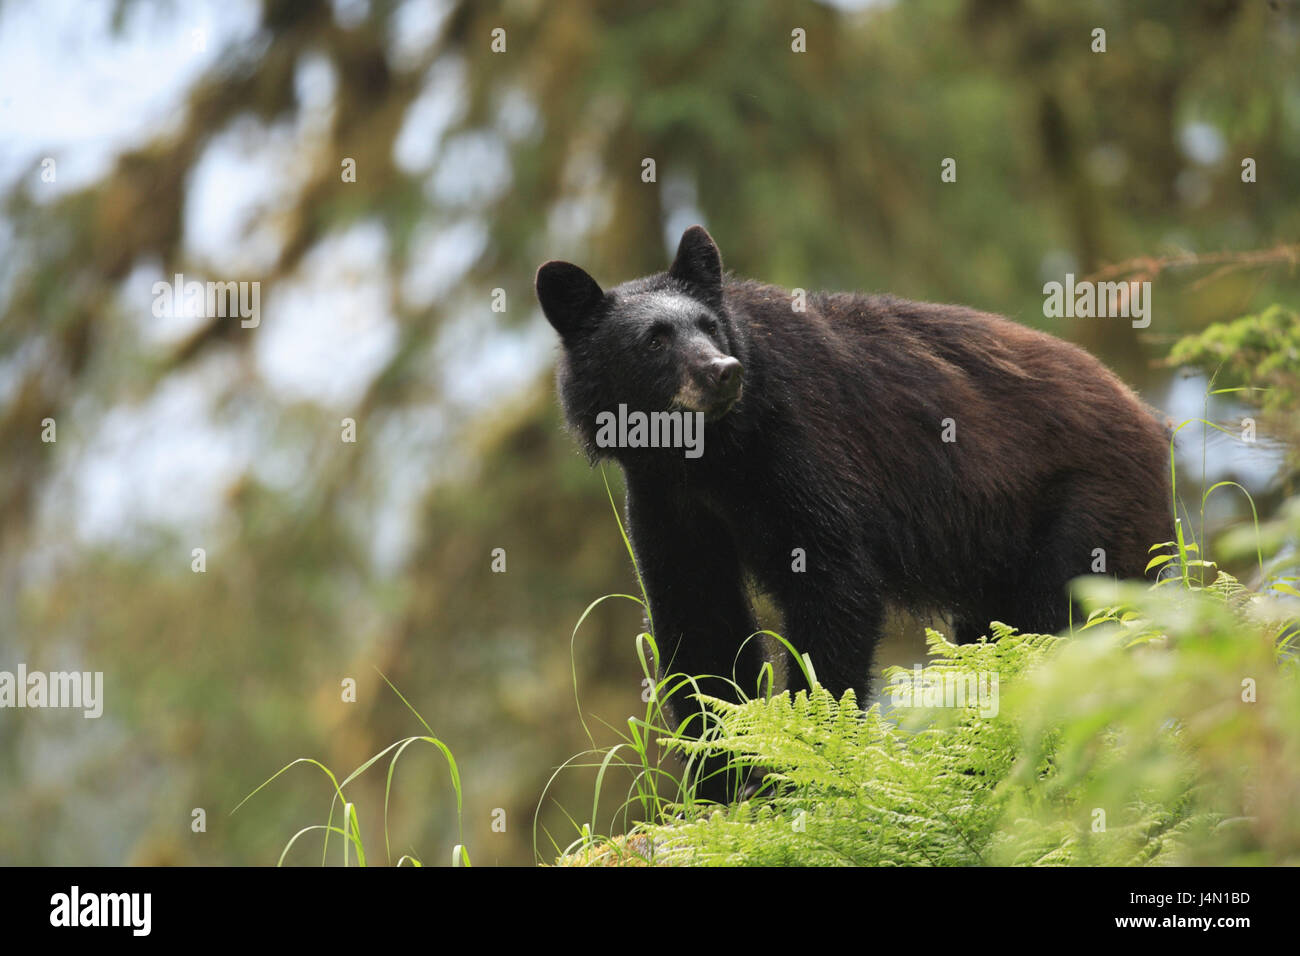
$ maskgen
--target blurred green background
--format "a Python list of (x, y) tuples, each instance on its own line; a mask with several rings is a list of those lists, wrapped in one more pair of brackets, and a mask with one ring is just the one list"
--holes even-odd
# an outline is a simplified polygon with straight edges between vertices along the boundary
[[(553, 335), (534, 304), (532, 274), (545, 258), (575, 259), (605, 285), (664, 268), (684, 227), (705, 223), (734, 272), (789, 286), (873, 290), (997, 311), (1089, 347), (1177, 422), (1200, 414), (1206, 381), (1157, 365), (1178, 335), (1279, 302), (1296, 304), (1295, 247), (1300, 227), (1300, 10), (1282, 0), (921, 0), (886, 2), (185, 2), (0, 3), (0, 668), (103, 670), (106, 713), (0, 710), (0, 862), (12, 864), (271, 864), (299, 827), (324, 822), (332, 791), (318, 771), (298, 766), (231, 816), (238, 800), (294, 757), (313, 756), (343, 774), (419, 725), (376, 672), (387, 675), (456, 754), (465, 785), (464, 838), (476, 865), (533, 861), (533, 815), (553, 770), (587, 747), (572, 686), (600, 743), (642, 708), (635, 606), (609, 601), (586, 620), (570, 658), (571, 631), (591, 600), (636, 586), (601, 479), (562, 428), (552, 388)], [(393, 851), (444, 864), (460, 839), (446, 767), (433, 750), (414, 749), (398, 765), (389, 815)], [(1153, 321), (1044, 319), (1042, 284), (1119, 265), (1118, 274), (1153, 281)], [(151, 286), (174, 277), (261, 282), (261, 322), (153, 315)], [(1267, 514), (1283, 494), (1280, 448), (1208, 437), (1204, 476), (1243, 481)], [(590, 812), (593, 773), (560, 774), (541, 806), (541, 825), (563, 846)], [(355, 785), (368, 847), (382, 846), (383, 767)], [(908, 664), (924, 655), (916, 622), (901, 623), (879, 664)], [(1201, 435), (1185, 428), (1180, 463), (1190, 501), (1202, 476)], [(1214, 499), (1216, 527), (1242, 519), (1227, 497)], [(316, 839), (301, 840), (290, 861), (320, 860)], [(940, 182), (943, 159), (957, 160), (957, 182)], [(1250, 261), (1196, 260), (1224, 252), (1255, 254)], [(207, 832), (191, 831), (192, 809), (206, 809)], [(1255, 160), (1258, 181), (1242, 183), (1243, 158)], [(357, 680), (357, 702), (341, 700), (344, 678)], [(57, 442), (41, 441), (43, 419), (56, 420)], [(505, 549), (507, 572), (491, 572), (494, 548)], [(193, 548), (206, 549), (206, 571), (191, 571)], [(356, 442), (340, 440), (344, 418), (356, 421)], [(1211, 415), (1230, 421), (1240, 410), (1220, 402)], [(644, 158), (656, 160), (656, 182), (642, 182)]]

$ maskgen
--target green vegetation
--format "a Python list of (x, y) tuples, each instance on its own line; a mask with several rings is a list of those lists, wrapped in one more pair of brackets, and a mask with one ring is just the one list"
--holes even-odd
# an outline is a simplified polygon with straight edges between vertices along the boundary
[(1300, 405), (1300, 312), (1275, 303), (1257, 314), (1245, 316), (1229, 322), (1212, 324), (1199, 334), (1188, 336), (1176, 343), (1167, 362), (1174, 366), (1194, 366), (1214, 373), (1214, 379), (1241, 383), (1235, 387), (1216, 389), (1214, 393), (1249, 392), (1249, 400), (1258, 407), (1271, 431), (1284, 441), (1296, 471), (1300, 471), (1300, 417), (1296, 413)]
[(1293, 864), (1300, 861), (1300, 824), (1290, 806), (1300, 782), (1300, 680), (1294, 656), (1296, 617), (1275, 595), (1247, 591), (1224, 573), (1208, 588), (1149, 590), (1140, 585), (1089, 589), (1088, 603), (1121, 599), (1126, 610), (1099, 607), (1086, 627), (1070, 638), (1018, 634), (998, 625), (994, 642), (959, 647), (930, 632), (932, 662), (919, 674), (891, 668), (884, 696), (996, 674), (1001, 696), (996, 717), (983, 716), (977, 702), (956, 708), (908, 707), (885, 715), (876, 703), (862, 717), (850, 693), (838, 702), (820, 688), (791, 700), (788, 693), (735, 705), (714, 701), (720, 727), (708, 743), (671, 742), (687, 754), (710, 748), (771, 769), (781, 785), (776, 796), (722, 808), (705, 808), (636, 829), (634, 839), (613, 841), (623, 854), (594, 839), (572, 851), (570, 862), (753, 865), (968, 865)]
[[(353, 862), (362, 867), (367, 865), (364, 839), (357, 805), (349, 800), (343, 790), (384, 757), (391, 753), (384, 788), (383, 826), (386, 860), (392, 864), (392, 851), (389, 836), (389, 802), (398, 761), (410, 745), (423, 742), (432, 745), (441, 753), (447, 764), (456, 801), (456, 816), (459, 826), (463, 813), (463, 797), (459, 772), (454, 757), (446, 744), (434, 736), (426, 721), (396, 688), (385, 678), (390, 687), (428, 732), (428, 736), (413, 736), (398, 740), (371, 757), (340, 782), (328, 767), (313, 758), (297, 758), (259, 786), (234, 808), (235, 813), (256, 794), (293, 767), (302, 764), (316, 767), (330, 780), (333, 792), (326, 823), (306, 826), (298, 831), (286, 844), (278, 860), (279, 866), (284, 864), (295, 844), (308, 833), (321, 832), (323, 836), (321, 859), (322, 866), (327, 862), (331, 835), (341, 836), (341, 863), (345, 868)], [(452, 849), (451, 861), (453, 866), (470, 865), (468, 849), (461, 842)], [(396, 865), (424, 866), (419, 857), (412, 852), (399, 857)], [(334, 823), (336, 808), (341, 809), (342, 827)]]
[[(718, 723), (704, 742), (667, 734), (662, 742), (688, 757), (721, 752), (737, 765), (767, 767), (776, 795), (726, 807), (654, 805), (659, 812), (622, 839), (596, 839), (587, 825), (565, 863), (686, 865), (969, 865), (1294, 864), (1300, 861), (1300, 823), (1290, 805), (1300, 786), (1300, 677), (1296, 577), (1272, 577), (1255, 591), (1220, 570), (1208, 587), (1177, 575), (1150, 586), (1101, 580), (1080, 583), (1079, 596), (1092, 613), (1071, 637), (1021, 634), (995, 623), (992, 641), (960, 647), (929, 631), (931, 661), (923, 670), (888, 669), (882, 699), (862, 714), (851, 692), (838, 702), (819, 686), (792, 699), (788, 692), (739, 704), (709, 699)], [(644, 725), (632, 728), (642, 769), (647, 769)], [(994, 707), (974, 694), (975, 687), (991, 688)], [(601, 777), (617, 755), (614, 748), (601, 764)]]

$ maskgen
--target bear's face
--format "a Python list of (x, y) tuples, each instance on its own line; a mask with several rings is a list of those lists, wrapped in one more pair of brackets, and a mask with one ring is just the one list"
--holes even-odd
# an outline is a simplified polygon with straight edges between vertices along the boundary
[(606, 412), (618, 415), (623, 405), (627, 412), (675, 412), (703, 414), (705, 422), (717, 422), (732, 412), (743, 397), (743, 349), (726, 309), (722, 292), (721, 261), (713, 241), (701, 227), (693, 227), (685, 233), (669, 272), (622, 284), (605, 293), (584, 270), (567, 262), (548, 262), (539, 269), (536, 280), (537, 295), (546, 316), (561, 337), (562, 351), (558, 372), (561, 397), (570, 425), (577, 431), (593, 458), (614, 451), (595, 448), (596, 417)]

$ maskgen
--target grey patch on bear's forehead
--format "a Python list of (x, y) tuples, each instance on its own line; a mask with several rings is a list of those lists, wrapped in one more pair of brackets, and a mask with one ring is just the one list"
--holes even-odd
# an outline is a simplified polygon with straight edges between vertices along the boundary
[(691, 320), (701, 312), (711, 311), (706, 305), (686, 294), (667, 290), (634, 293), (620, 300), (619, 308), (628, 314), (647, 320), (677, 319)]

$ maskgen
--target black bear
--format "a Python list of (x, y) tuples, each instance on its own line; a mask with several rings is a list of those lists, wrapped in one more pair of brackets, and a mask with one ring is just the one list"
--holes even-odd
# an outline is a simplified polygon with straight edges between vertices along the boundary
[[(1069, 621), (1068, 581), (1099, 570), (1118, 577), (1143, 577), (1151, 545), (1172, 538), (1167, 427), (1119, 379), (1086, 351), (1046, 334), (970, 308), (912, 302), (885, 295), (809, 293), (804, 301), (784, 289), (723, 274), (720, 253), (705, 229), (687, 229), (669, 271), (603, 290), (585, 271), (567, 262), (549, 261), (536, 274), (536, 291), (544, 313), (563, 340), (556, 378), (567, 420), (591, 458), (611, 457), (624, 468), (630, 538), (648, 597), (661, 672), (728, 677), (754, 694), (763, 662), (749, 596), (747, 580), (770, 595), (784, 616), (784, 636), (811, 659), (818, 681), (838, 696), (851, 687), (864, 702), (885, 602), (950, 615), (958, 642), (976, 641), (993, 619), (1033, 632), (1059, 632)], [(702, 692), (735, 699), (726, 680), (703, 680)], [(693, 705), (676, 704), (673, 719), (693, 716)], [(792, 667), (791, 690), (804, 683)]]

